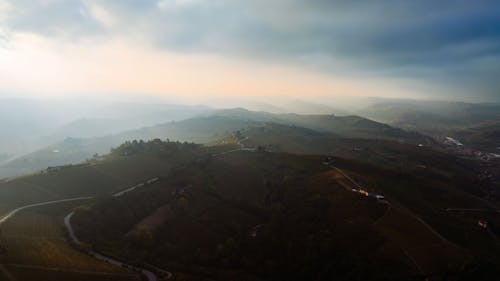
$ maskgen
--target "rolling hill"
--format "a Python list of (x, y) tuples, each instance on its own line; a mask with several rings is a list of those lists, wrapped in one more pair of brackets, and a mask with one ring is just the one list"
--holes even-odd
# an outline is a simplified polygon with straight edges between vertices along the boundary
[(455, 130), (449, 134), (453, 136), (461, 141), (465, 146), (472, 147), (476, 148), (480, 150), (490, 152), (496, 154), (500, 154), (500, 120), (495, 122), (489, 122), (476, 126), (469, 127), (465, 129)]
[(484, 123), (500, 120), (500, 105), (496, 104), (477, 104), (453, 102), (439, 102), (402, 100), (394, 101), (386, 101), (382, 100), (358, 111), (359, 115), (398, 127), (429, 134), (433, 135), (442, 136), (453, 130), (482, 125)]
[(181, 120), (195, 116), (212, 110), (207, 107), (158, 103), (158, 104), (116, 102), (97, 102), (89, 100), (66, 100), (0, 99), (0, 136), (1, 140), (0, 147), (0, 164), (15, 159), (62, 141), (67, 138), (89, 138), (100, 137), (125, 131), (167, 122), (174, 120)]
[(106, 154), (112, 148), (128, 140), (140, 139), (147, 140), (156, 138), (176, 140), (200, 143), (214, 143), (232, 132), (253, 126), (257, 126), (266, 123), (274, 123), (284, 125), (292, 125), (320, 133), (333, 135), (344, 138), (385, 139), (414, 143), (433, 143), (432, 139), (420, 134), (399, 129), (363, 118), (355, 116), (313, 115), (281, 114), (275, 114), (264, 112), (255, 112), (237, 108), (206, 113), (198, 117), (186, 119), (181, 121), (173, 121), (161, 124), (104, 136), (91, 138), (69, 138), (34, 152), (0, 165), (0, 177), (7, 177), (16, 176), (37, 171), (50, 166), (55, 166), (73, 163), (77, 164), (92, 158), (96, 154)]
[[(435, 156), (440, 160), (420, 170), (379, 165), (336, 157), (333, 166), (323, 165), (324, 157), (276, 152), (230, 151), (233, 153), (208, 155), (174, 169), (167, 175), (160, 175), (160, 183), (147, 188), (136, 190), (118, 198), (103, 199), (76, 213), (75, 222), (78, 235), (105, 253), (141, 263), (149, 263), (172, 270), (178, 280), (261, 280), (304, 279), (331, 280), (334, 276), (338, 280), (392, 280), (453, 277), (457, 278), (470, 274), (488, 276), (500, 268), (495, 238), (477, 226), (477, 219), (483, 217), (491, 221), (493, 234), (499, 221), (493, 214), (456, 213), (445, 210), (449, 208), (473, 208), (496, 209), (496, 203), (485, 201), (481, 189), (471, 188), (477, 181), (475, 174), (468, 165), (449, 155)], [(385, 195), (386, 200), (378, 201), (351, 191), (358, 184), (370, 191)], [(429, 150), (424, 152), (416, 152), (412, 161), (421, 162), (436, 151)], [(289, 135), (293, 128), (281, 128), (277, 134)]]
[[(147, 142), (133, 141), (118, 146), (103, 160), (81, 165), (65, 166), (55, 170), (0, 183), (0, 210), (4, 212), (25, 204), (78, 196), (98, 196), (94, 200), (77, 209), (73, 222), (77, 235), (100, 252), (137, 264), (152, 264), (173, 272), (176, 280), (262, 280), (305, 279), (328, 280), (401, 280), (445, 277), (459, 279), (465, 276), (496, 276), (500, 268), (497, 239), (499, 221), (494, 210), (498, 209), (498, 203), (488, 200), (477, 175), (475, 163), (428, 147), (386, 140), (348, 139), (298, 126), (267, 123), (250, 125), (244, 130), (230, 133), (225, 145), (208, 146), (156, 140)], [(149, 178), (159, 178), (158, 182), (133, 189), (118, 197), (110, 195)], [(363, 188), (372, 194), (382, 194), (386, 199), (380, 200), (352, 191)], [(489, 220), (489, 232), (476, 225), (479, 219)], [(454, 209), (493, 210), (480, 213), (448, 211)], [(8, 259), (18, 259), (16, 252), (12, 252)], [(7, 240), (6, 249), (16, 246)], [(334, 157), (325, 163), (325, 154)]]

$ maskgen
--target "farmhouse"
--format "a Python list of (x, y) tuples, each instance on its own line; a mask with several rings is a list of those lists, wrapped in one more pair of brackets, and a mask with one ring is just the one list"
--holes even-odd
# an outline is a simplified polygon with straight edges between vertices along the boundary
[(482, 228), (487, 229), (488, 227), (488, 221), (481, 219), (478, 221), (478, 225)]
[(359, 189), (358, 192), (363, 195), (368, 196), (371, 194), (366, 190), (362, 189)]

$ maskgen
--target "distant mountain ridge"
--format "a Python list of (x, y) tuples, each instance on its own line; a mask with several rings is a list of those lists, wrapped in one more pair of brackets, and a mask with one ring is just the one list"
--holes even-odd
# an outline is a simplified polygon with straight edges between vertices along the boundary
[(405, 101), (392, 102), (384, 102), (376, 103), (359, 111), (358, 114), (374, 120), (382, 122), (399, 127), (432, 134), (443, 134), (448, 131), (463, 128), (480, 125), (484, 123), (495, 121), (500, 121), (500, 104), (492, 104), (488, 103), (482, 104), (476, 104), (456, 102)]
[(469, 127), (464, 129), (456, 130), (451, 133), (451, 135), (460, 140), (464, 145), (473, 147), (496, 154), (500, 154), (500, 121), (496, 122), (489, 122), (476, 126)]
[(196, 117), (178, 121), (173, 121), (161, 124), (104, 136), (91, 138), (70, 138), (6, 163), (0, 166), (0, 177), (19, 175), (36, 171), (47, 167), (68, 164), (76, 164), (91, 158), (95, 154), (106, 154), (114, 147), (128, 140), (140, 139), (147, 140), (156, 138), (201, 143), (214, 143), (237, 130), (242, 130), (251, 126), (261, 126), (266, 123), (289, 125), (303, 128), (303, 131), (322, 133), (341, 138), (386, 139), (414, 143), (429, 143), (432, 139), (414, 132), (410, 132), (357, 116), (313, 115), (285, 114), (276, 114), (251, 111), (241, 108), (235, 108), (203, 113)]
[(404, 130), (397, 128), (359, 116), (350, 115), (346, 116), (326, 115), (274, 114), (263, 112), (255, 112), (240, 108), (235, 109), (220, 110), (212, 114), (219, 116), (234, 116), (248, 120), (259, 122), (272, 122), (287, 125), (294, 125), (319, 131), (333, 133), (343, 137), (356, 138), (369, 138), (392, 139), (398, 139), (416, 142), (430, 139), (418, 133)]
[(9, 158), (15, 156), (20, 156), (63, 140), (68, 137), (97, 137), (161, 123), (172, 120), (180, 120), (192, 117), (211, 110), (209, 107), (171, 104), (152, 104), (117, 102), (97, 102), (86, 100), (40, 100), (18, 99), (0, 99), (0, 140), (0, 154), (8, 154)]

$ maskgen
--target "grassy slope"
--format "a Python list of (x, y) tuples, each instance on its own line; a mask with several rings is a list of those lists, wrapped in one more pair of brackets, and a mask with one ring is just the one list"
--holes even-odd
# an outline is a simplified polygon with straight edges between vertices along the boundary
[[(131, 258), (145, 258), (163, 266), (173, 267), (182, 272), (203, 274), (224, 279), (232, 277), (249, 278), (255, 274), (264, 275), (284, 274), (284, 268), (291, 262), (302, 263), (303, 239), (321, 229), (325, 230), (340, 227), (342, 231), (327, 236), (314, 238), (329, 243), (323, 245), (343, 252), (348, 250), (328, 239), (345, 239), (346, 234), (361, 237), (372, 232), (365, 222), (374, 220), (376, 215), (384, 213), (384, 206), (379, 206), (373, 202), (351, 204), (343, 201), (347, 198), (356, 202), (357, 197), (341, 188), (327, 185), (328, 177), (323, 174), (329, 170), (321, 165), (318, 157), (303, 158), (294, 156), (234, 153), (202, 164), (187, 167), (179, 171), (155, 190), (145, 190), (118, 200), (99, 204), (94, 210), (110, 215), (92, 218), (93, 225), (99, 234), (78, 229), (81, 234), (96, 238), (98, 244), (114, 254), (127, 255)], [(371, 238), (365, 237), (366, 242), (359, 245), (356, 238), (351, 248), (374, 262), (378, 246), (380, 238), (375, 232)], [(168, 218), (158, 227), (145, 226), (145, 217), (158, 215), (158, 210), (167, 207), (171, 212), (159, 212)], [(117, 230), (123, 240), (115, 239), (116, 243), (109, 243), (108, 235), (116, 235), (105, 228)], [(250, 239), (249, 233), (256, 225), (261, 225), (259, 239)], [(296, 249), (283, 244), (287, 234), (293, 236), (293, 243), (299, 243)], [(281, 251), (291, 251), (289, 255), (297, 255), (297, 261), (288, 261)], [(306, 277), (309, 271), (320, 270), (314, 267), (295, 273)], [(172, 191), (185, 189), (186, 196), (172, 195)], [(304, 221), (315, 217), (320, 225), (310, 225)], [(359, 221), (352, 226), (342, 222), (348, 218)], [(350, 268), (338, 267), (345, 274), (355, 274)], [(119, 247), (123, 244), (140, 243), (136, 248)], [(135, 214), (142, 213), (145, 215), (134, 217), (125, 208), (135, 202), (129, 210)], [(186, 269), (183, 264), (187, 258), (193, 269)], [(328, 199), (322, 199), (321, 193), (332, 197)], [(235, 270), (223, 270), (228, 264)], [(308, 190), (310, 184), (319, 190)], [(371, 250), (365, 249), (360, 245), (367, 245)], [(326, 214), (318, 215), (330, 208)], [(334, 207), (333, 201), (339, 205)], [(278, 229), (280, 224), (284, 229)], [(378, 262), (382, 267), (384, 262)]]
[[(70, 212), (72, 208), (83, 203), (73, 202), (33, 208), (18, 213), (3, 225), (0, 246), (7, 250), (0, 254), (1, 263), (6, 265), (2, 271), (7, 271), (18, 280), (136, 280), (136, 276), (96, 260), (77, 251), (68, 245), (65, 235), (63, 223), (63, 216)], [(164, 149), (163, 153), (169, 157), (158, 157), (158, 155), (139, 155), (122, 158), (118, 156), (119, 152), (109, 156), (107, 160), (97, 164), (89, 165), (68, 166), (59, 171), (45, 174), (40, 174), (18, 178), (0, 185), (0, 203), (2, 207), (1, 212), (5, 213), (17, 207), (29, 204), (71, 197), (90, 196), (107, 197), (114, 192), (124, 189), (134, 184), (142, 182), (155, 176), (168, 174), (171, 167), (180, 164), (193, 157), (188, 150), (181, 154)], [(175, 147), (182, 148), (183, 144), (171, 144)]]
[[(491, 251), (495, 245), (485, 232), (476, 228), (474, 220), (445, 212), (444, 208), (457, 206), (488, 207), (495, 206), (475, 196), (476, 190), (466, 188), (474, 179), (463, 163), (455, 163), (455, 159), (428, 149), (407, 153), (408, 147), (402, 146), (407, 150), (399, 151), (411, 165), (427, 160), (425, 171), (404, 170), (396, 164), (385, 168), (365, 162), (337, 159), (337, 165), (362, 184), (376, 191), (385, 193), (391, 203), (391, 207), (364, 200), (345, 189), (329, 168), (321, 166), (321, 158), (304, 156), (268, 153), (236, 153), (185, 167), (173, 174), (160, 186), (153, 189), (134, 192), (120, 199), (102, 202), (86, 213), (80, 213), (76, 220), (82, 225), (92, 225), (97, 233), (79, 229), (80, 234), (111, 253), (147, 260), (186, 273), (228, 278), (241, 275), (272, 279), (295, 263), (298, 267), (294, 276), (302, 276), (334, 268), (341, 278), (356, 274), (378, 277), (381, 271), (372, 272), (374, 267), (385, 268), (386, 263), (398, 264), (385, 273), (409, 277), (422, 271), (428, 274), (454, 273), (477, 257), (500, 261)], [(321, 257), (318, 267), (308, 268), (303, 266), (315, 260), (301, 252), (311, 234), (318, 239), (311, 243), (324, 243), (333, 251), (353, 251), (364, 259), (354, 271), (325, 264), (326, 260), (340, 258), (321, 252), (314, 252)], [(263, 238), (257, 243), (248, 237), (250, 230), (261, 224)], [(287, 255), (302, 256), (294, 261), (275, 253), (283, 251)], [(340, 262), (352, 263), (356, 259), (347, 254)], [(314, 236), (334, 231), (338, 236)], [(390, 146), (395, 158), (398, 146)], [(270, 237), (278, 237), (284, 241), (275, 241)], [(360, 238), (368, 243), (359, 245)], [(380, 278), (392, 278), (383, 273)], [(111, 222), (114, 231), (108, 231)], [(183, 189), (184, 195), (179, 195), (178, 191)], [(262, 249), (275, 249), (270, 253)], [(121, 237), (110, 242), (111, 237)], [(297, 248), (290, 247), (296, 242)], [(235, 270), (227, 271), (228, 266)]]
[(21, 212), (2, 225), (2, 240), (1, 245), (4, 250), (0, 258), (1, 263), (5, 265), (6, 270), (17, 280), (77, 280), (81, 281), (102, 280), (139, 280), (138, 276), (120, 268), (103, 263), (74, 249), (67, 243), (63, 223), (63, 218), (77, 203), (73, 202), (49, 206), (39, 207)]
[[(491, 237), (472, 226), (481, 218), (487, 218), (491, 221), (498, 223), (496, 219), (491, 219), (488, 215), (482, 214), (476, 216), (451, 214), (443, 210), (447, 208), (478, 208), (482, 207), (498, 208), (496, 203), (487, 202), (483, 199), (485, 195), (482, 184), (477, 178), (478, 168), (476, 163), (425, 146), (421, 147), (409, 144), (384, 140), (343, 139), (325, 136), (306, 135), (288, 131), (284, 134), (278, 133), (284, 130), (264, 129), (257, 128), (242, 132), (249, 137), (245, 144), (253, 146), (269, 144), (271, 148), (285, 152), (333, 155), (352, 160), (342, 160), (344, 168), (352, 172), (352, 176), (365, 184), (383, 192), (390, 198), (398, 201), (400, 206), (410, 210), (430, 223), (440, 232), (445, 233), (455, 241), (469, 246), (478, 245), (477, 249), (482, 252), (488, 247), (488, 243), (481, 243), (486, 239), (491, 242)], [(475, 237), (479, 243), (471, 242), (470, 237)], [(442, 221), (449, 222), (443, 225)]]
[[(321, 272), (326, 279), (333, 272), (345, 279), (374, 277), (389, 278), (414, 276), (421, 271), (440, 274), (457, 271), (464, 265), (483, 259), (498, 264), (495, 244), (489, 235), (475, 226), (478, 219), (444, 212), (446, 207), (496, 207), (480, 199), (469, 164), (448, 155), (426, 148), (386, 141), (344, 140), (294, 126), (281, 128), (278, 133), (252, 134), (244, 130), (250, 144), (277, 142), (285, 148), (294, 142), (293, 152), (328, 154), (340, 146), (352, 160), (337, 159), (337, 165), (362, 184), (386, 195), (392, 207), (365, 200), (346, 190), (331, 170), (321, 164), (321, 157), (293, 155), (278, 153), (236, 153), (213, 159), (199, 156), (208, 153), (204, 147), (197, 156), (175, 158), (148, 154), (114, 158), (98, 165), (68, 168), (56, 173), (22, 178), (2, 185), (0, 192), (4, 210), (22, 204), (76, 195), (109, 194), (125, 185), (141, 181), (151, 176), (165, 176), (162, 184), (135, 191), (117, 199), (104, 198), (92, 209), (76, 217), (79, 226), (92, 225), (94, 230), (76, 229), (79, 233), (111, 253), (140, 261), (145, 260), (194, 276), (206, 276), (217, 279), (228, 279), (240, 277), (259, 279), (275, 279), (291, 268), (295, 269), (290, 275), (306, 278)], [(199, 159), (170, 171), (175, 159)], [(249, 234), (257, 225), (261, 234), (257, 240), (249, 238)], [(348, 148), (352, 143), (366, 145), (357, 151)], [(215, 146), (212, 151), (230, 149)], [(368, 161), (358, 161), (366, 156), (373, 157)]]
[(127, 187), (151, 178), (159, 174), (166, 174), (173, 165), (186, 160), (184, 155), (175, 155), (161, 158), (154, 155), (137, 155), (126, 159), (109, 157), (107, 160), (94, 164), (87, 164), (64, 167), (59, 171), (42, 174), (35, 174), (17, 178), (13, 180), (0, 183), (0, 211), (5, 212), (16, 207), (32, 203), (42, 202), (51, 200), (84, 196), (108, 196), (114, 192), (118, 191)]

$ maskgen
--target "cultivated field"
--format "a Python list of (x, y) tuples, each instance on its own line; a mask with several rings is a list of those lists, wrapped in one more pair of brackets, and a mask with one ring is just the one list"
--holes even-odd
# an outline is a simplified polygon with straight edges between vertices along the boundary
[(79, 203), (71, 202), (40, 207), (24, 210), (16, 214), (1, 227), (1, 245), (4, 251), (0, 256), (2, 267), (0, 271), (2, 277), (6, 280), (109, 280), (139, 280), (137, 275), (115, 266), (104, 263), (76, 250), (68, 244), (63, 223), (63, 216)]

